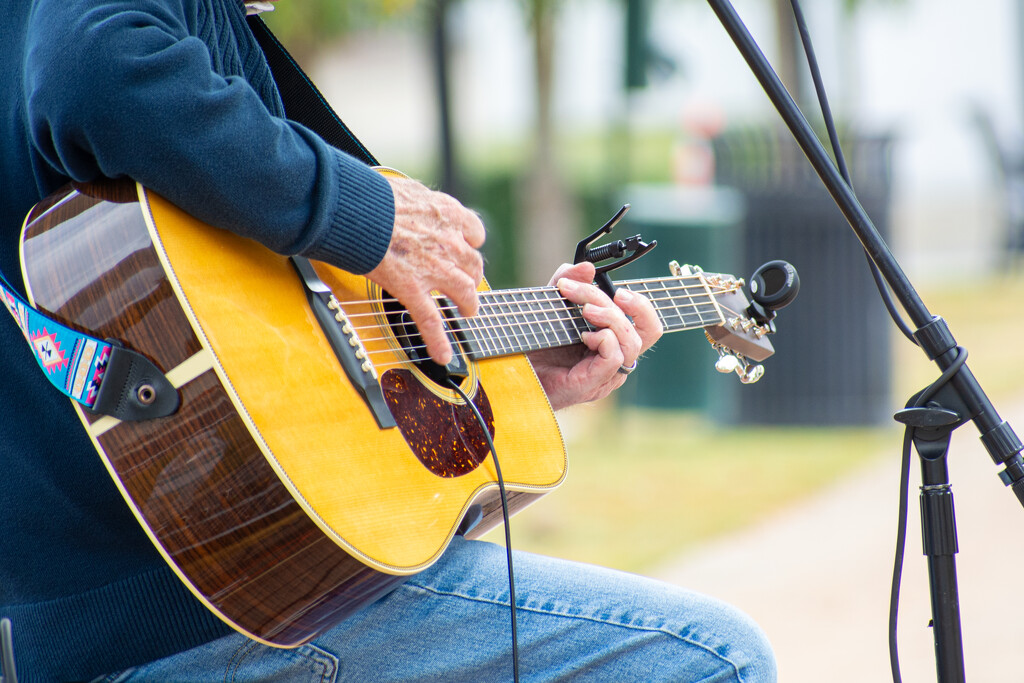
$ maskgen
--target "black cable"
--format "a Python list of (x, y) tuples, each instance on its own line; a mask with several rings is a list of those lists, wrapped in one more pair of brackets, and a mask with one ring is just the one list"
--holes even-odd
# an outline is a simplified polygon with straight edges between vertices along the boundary
[(897, 634), (899, 597), (900, 593), (902, 571), (904, 562), (908, 515), (909, 481), (909, 474), (913, 433), (913, 428), (908, 426), (905, 430), (902, 455), (899, 495), (899, 505), (896, 548), (890, 594), (888, 637), (890, 664), (894, 683), (902, 683), (899, 665)]
[[(798, 0), (791, 0), (794, 16), (805, 54), (815, 91), (834, 156), (837, 169), (849, 188), (853, 191), (853, 183), (840, 142), (820, 71), (802, 9)], [(899, 312), (875, 263), (865, 249), (865, 256), (873, 279), (888, 313), (902, 334), (912, 343), (917, 344), (912, 332)]]
[[(901, 467), (897, 537), (890, 597), (888, 641), (889, 645), (890, 665), (894, 683), (901, 683), (902, 679), (899, 668), (897, 628), (898, 624), (898, 608), (902, 571), (905, 554), (905, 547), (909, 501), (909, 474), (911, 454), (915, 428), (907, 425), (904, 438)], [(965, 365), (968, 354), (967, 350), (958, 346), (956, 358), (940, 377), (919, 394), (911, 407), (922, 407)]]
[(511, 545), (509, 515), (506, 490), (495, 446), (486, 422), (476, 406), (458, 384), (451, 377), (447, 377), (447, 383), (465, 402), (472, 411), (477, 421), (481, 427), (494, 461), (502, 509), (506, 550), (510, 595), (510, 610), (512, 643), (513, 677), (515, 683), (519, 682), (519, 656), (514, 572)]
[(816, 57), (799, 0), (791, 0), (791, 4), (817, 97), (838, 169), (848, 186), (853, 187), (851, 177), (841, 147)]

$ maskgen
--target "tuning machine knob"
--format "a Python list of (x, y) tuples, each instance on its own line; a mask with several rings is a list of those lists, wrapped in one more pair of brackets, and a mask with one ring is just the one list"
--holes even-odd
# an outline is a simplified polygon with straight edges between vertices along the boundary
[(736, 373), (743, 384), (751, 384), (757, 382), (764, 374), (763, 365), (751, 363), (738, 354), (731, 353), (728, 349), (718, 344), (713, 344), (714, 348), (719, 355), (718, 359), (715, 363), (715, 369), (719, 372), (725, 374)]
[(747, 364), (741, 373), (738, 369), (737, 373), (740, 377), (741, 384), (752, 384), (758, 381), (764, 375), (764, 367), (760, 364)]
[(739, 371), (743, 366), (740, 360), (735, 356), (720, 350), (720, 357), (715, 364), (715, 368), (719, 373), (727, 374)]

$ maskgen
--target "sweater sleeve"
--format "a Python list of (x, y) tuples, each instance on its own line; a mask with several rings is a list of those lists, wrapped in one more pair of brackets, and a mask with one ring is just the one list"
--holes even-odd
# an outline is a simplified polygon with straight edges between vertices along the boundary
[[(327, 144), (306, 128), (273, 114), (245, 78), (214, 67), (227, 58), (197, 36), (210, 34), (218, 45), (225, 44), (223, 32), (244, 30), (244, 8), (230, 0), (206, 0), (205, 6), (217, 8), (223, 16), (198, 11), (185, 0), (37, 0), (31, 22), (26, 61), (26, 103), (33, 144), (41, 157), (60, 174), (85, 182), (100, 176), (133, 178), (205, 222), (256, 240), (278, 253), (307, 255), (360, 274), (372, 269), (387, 251), (394, 219), (394, 199), (389, 185), (376, 171)], [(233, 45), (237, 62), (237, 42), (227, 41), (226, 54)]]

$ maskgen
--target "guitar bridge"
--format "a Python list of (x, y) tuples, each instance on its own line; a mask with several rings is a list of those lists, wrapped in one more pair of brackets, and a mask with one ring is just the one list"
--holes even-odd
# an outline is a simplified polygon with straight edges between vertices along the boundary
[(354, 388), (360, 393), (381, 429), (397, 427), (396, 422), (384, 398), (375, 369), (367, 356), (366, 350), (356, 334), (349, 320), (331, 291), (319, 278), (307, 259), (293, 256), (290, 260), (300, 275), (310, 306), (335, 354)]

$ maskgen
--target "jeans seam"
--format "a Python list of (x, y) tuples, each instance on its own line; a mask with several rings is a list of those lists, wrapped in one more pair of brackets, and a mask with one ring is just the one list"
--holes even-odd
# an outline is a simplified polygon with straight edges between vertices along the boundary
[(335, 659), (336, 656), (325, 650), (314, 645), (306, 643), (299, 651), (305, 649), (313, 652), (302, 652), (304, 657), (319, 666), (321, 670), (320, 679), (321, 683), (330, 683), (336, 678), (337, 672), (337, 663)]
[(224, 683), (232, 683), (235, 679), (238, 669), (242, 664), (248, 653), (252, 649), (256, 646), (256, 641), (248, 639), (244, 640), (232, 655), (225, 670)]
[[(577, 619), (619, 628), (650, 633), (659, 633), (699, 648), (718, 659), (728, 664), (732, 669), (738, 683), (742, 683), (742, 676), (736, 663), (702, 643), (694, 641), (664, 628), (641, 627), (629, 624), (624, 624), (589, 616), (576, 614), (569, 614), (555, 610), (548, 610), (517, 604), (515, 610), (548, 615), (571, 619)], [(485, 603), (510, 609), (509, 605), (502, 601), (441, 590), (408, 581), (402, 587), (416, 588), (436, 595), (457, 598), (479, 603)]]
[[(337, 671), (337, 665), (331, 653), (308, 643), (293, 651), (296, 655), (319, 669), (319, 679), (321, 683), (331, 683), (335, 678)], [(234, 652), (225, 670), (224, 683), (233, 683), (239, 669), (250, 655), (260, 644), (254, 640), (247, 639)]]

